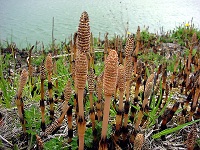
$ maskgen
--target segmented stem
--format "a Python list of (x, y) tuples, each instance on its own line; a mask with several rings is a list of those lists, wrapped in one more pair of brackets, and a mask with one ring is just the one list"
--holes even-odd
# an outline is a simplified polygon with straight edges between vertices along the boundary
[(24, 114), (25, 116), (24, 111), (24, 106), (22, 98), (22, 92), (25, 85), (27, 81), (28, 77), (28, 72), (24, 69), (23, 68), (20, 78), (18, 90), (16, 96), (15, 102), (17, 106), (18, 110), (18, 112), (20, 120), (23, 130), (24, 134), (26, 131), (25, 123)]

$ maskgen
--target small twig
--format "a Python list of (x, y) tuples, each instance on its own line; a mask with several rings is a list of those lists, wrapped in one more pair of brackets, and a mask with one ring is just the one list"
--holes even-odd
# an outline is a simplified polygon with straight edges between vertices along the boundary
[(1, 139), (5, 142), (9, 144), (9, 145), (13, 147), (13, 144), (8, 141), (3, 137), (0, 135), (0, 139)]
[(155, 129), (157, 130), (152, 130), (145, 136), (145, 140), (149, 138), (148, 137), (152, 135), (152, 133), (159, 130), (160, 129)]

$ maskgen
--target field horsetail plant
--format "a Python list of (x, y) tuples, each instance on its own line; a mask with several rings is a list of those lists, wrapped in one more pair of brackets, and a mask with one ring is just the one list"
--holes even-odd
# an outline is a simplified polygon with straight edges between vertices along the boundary
[(79, 150), (83, 150), (84, 148), (84, 136), (85, 132), (86, 124), (84, 116), (84, 108), (83, 101), (84, 89), (86, 85), (87, 76), (88, 72), (88, 64), (87, 53), (89, 52), (90, 48), (90, 33), (89, 18), (87, 12), (83, 12), (80, 18), (80, 21), (78, 29), (77, 42), (77, 46), (78, 50), (75, 64), (76, 70), (75, 74), (77, 87), (78, 91), (78, 106), (79, 110), (78, 115), (78, 126), (79, 144)]
[(25, 123), (26, 123), (24, 116), (25, 115), (24, 112), (24, 104), (22, 98), (22, 94), (24, 87), (26, 84), (28, 77), (28, 73), (25, 69), (23, 70), (22, 71), (20, 78), (18, 91), (17, 91), (15, 103), (16, 103), (18, 110), (18, 112), (20, 120), (23, 130), (24, 134), (26, 131)]
[(52, 78), (53, 66), (52, 55), (49, 53), (46, 59), (45, 66), (46, 70), (48, 74), (48, 88), (49, 96), (50, 112), (50, 120), (53, 121), (54, 119), (54, 106), (53, 93), (53, 89)]
[(115, 135), (115, 139), (117, 142), (120, 135), (120, 129), (122, 124), (123, 108), (123, 99), (125, 88), (125, 71), (124, 66), (120, 64), (118, 68), (118, 78), (117, 83), (119, 90), (119, 105), (117, 110), (116, 121), (116, 128)]
[(127, 137), (127, 131), (128, 133), (127, 129), (128, 119), (130, 104), (130, 86), (131, 80), (133, 69), (133, 64), (132, 57), (131, 55), (133, 51), (134, 41), (132, 36), (129, 36), (126, 43), (125, 52), (125, 63), (124, 61), (125, 71), (126, 87), (126, 93), (125, 91), (126, 96), (126, 100), (124, 106), (124, 114), (123, 131), (123, 140), (125, 141)]
[[(182, 26), (169, 33), (162, 33), (162, 35), (149, 33), (148, 29), (142, 29), (138, 26), (137, 34), (127, 32), (128, 36), (115, 35), (112, 39), (109, 33), (105, 33), (103, 40), (100, 33), (97, 39), (90, 31), (89, 18), (88, 14), (85, 10), (80, 17), (77, 31), (69, 37), (69, 42), (65, 41), (57, 45), (55, 40), (50, 47), (50, 51), (46, 50), (42, 42), (42, 50), (35, 52), (33, 48), (38, 49), (39, 41), (29, 51), (23, 50), (21, 51), (11, 44), (7, 43), (8, 47), (3, 49), (1, 42), (0, 69), (0, 149), (16, 149), (49, 150), (53, 149), (86, 150), (120, 150), (183, 149), (193, 150), (200, 149), (200, 140), (199, 136), (200, 122), (200, 31), (192, 25)], [(14, 99), (14, 106), (11, 100)]]
[(41, 97), (40, 103), (41, 113), (41, 119), (42, 117), (41, 123), (41, 127), (43, 132), (44, 132), (46, 127), (45, 126), (45, 103), (44, 98), (45, 94), (44, 87), (44, 81), (46, 78), (45, 69), (44, 65), (41, 65), (40, 72), (41, 88), (40, 86), (41, 91), (40, 89)]
[(107, 132), (109, 117), (110, 106), (111, 96), (114, 94), (117, 82), (118, 74), (118, 56), (116, 51), (115, 50), (111, 50), (108, 55), (105, 62), (105, 67), (103, 79), (103, 84), (105, 99), (104, 105), (103, 118), (102, 128), (100, 144), (99, 145), (99, 150), (106, 150), (107, 148), (106, 136)]

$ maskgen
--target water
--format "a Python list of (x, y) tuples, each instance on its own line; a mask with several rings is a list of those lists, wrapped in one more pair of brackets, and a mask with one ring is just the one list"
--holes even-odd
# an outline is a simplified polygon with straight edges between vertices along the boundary
[(80, 16), (83, 11), (87, 11), (89, 15), (91, 31), (97, 37), (100, 31), (102, 35), (108, 32), (110, 37), (116, 34), (123, 35), (125, 32), (125, 28), (129, 27), (129, 32), (135, 33), (138, 25), (142, 28), (144, 26), (149, 26), (149, 31), (154, 32), (158, 31), (162, 26), (165, 32), (166, 31), (174, 28), (180, 25), (184, 22), (189, 22), (193, 17), (193, 22), (196, 27), (200, 28), (200, 0), (150, 0), (139, 0), (135, 1), (131, 0), (101, 0), (97, 1), (91, 0), (21, 0), (0, 0), (0, 38), (2, 43), (6, 43), (3, 41), (14, 41), (18, 47), (24, 47), (28, 44), (35, 44), (36, 41), (43, 41), (45, 45), (49, 44), (51, 41), (52, 23), (52, 19), (54, 16), (54, 36), (57, 42), (63, 41), (69, 38), (77, 29)]

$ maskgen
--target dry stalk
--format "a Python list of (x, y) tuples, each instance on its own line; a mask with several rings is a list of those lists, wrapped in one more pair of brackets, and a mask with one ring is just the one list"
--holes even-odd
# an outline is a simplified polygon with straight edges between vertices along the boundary
[[(136, 82), (135, 91), (135, 95), (133, 104), (136, 106), (138, 102), (138, 98), (139, 90), (141, 83), (141, 78), (140, 74), (137, 78)], [(135, 115), (137, 111), (138, 110), (133, 107), (131, 107), (131, 114), (130, 119), (133, 123)]]
[(93, 36), (91, 32), (90, 38), (91, 36), (90, 41), (90, 62), (88, 68), (94, 68), (94, 45)]
[(105, 36), (104, 51), (104, 62), (106, 60), (108, 53), (109, 42), (108, 37), (108, 33), (106, 33)]
[(197, 81), (196, 85), (197, 86), (193, 88), (195, 88), (195, 92), (194, 92), (192, 104), (189, 117), (188, 121), (191, 121), (192, 120), (192, 116), (193, 116), (197, 106), (198, 100), (200, 96), (200, 75)]
[(72, 112), (73, 106), (70, 106), (67, 112), (68, 128), (68, 137), (69, 135), (68, 143), (72, 142), (73, 134), (73, 129), (72, 122), (73, 124), (72, 120), (73, 122), (72, 118), (73, 120), (72, 116)]
[[(146, 82), (144, 94), (144, 99), (142, 105), (142, 107), (139, 112), (138, 115), (135, 125), (135, 130), (137, 131), (139, 129), (139, 125), (141, 124), (142, 119), (144, 115), (144, 112), (148, 113), (148, 99), (150, 96), (152, 92), (154, 77), (154, 73), (152, 73), (148, 78)], [(142, 121), (145, 122), (145, 121), (146, 120)]]
[(143, 115), (143, 111), (141, 107), (140, 110), (137, 115), (137, 118), (135, 124), (135, 130), (138, 131), (139, 130), (139, 126), (140, 124), (144, 114)]
[(197, 42), (197, 37), (196, 32), (195, 32), (192, 37), (192, 41), (191, 41), (189, 53), (188, 60), (188, 66), (187, 67), (190, 72), (191, 69), (192, 55), (192, 52), (194, 47)]
[[(57, 103), (58, 101), (58, 80), (56, 77), (55, 82), (55, 95), (54, 93), (55, 98), (54, 102)], [(53, 64), (53, 69), (54, 75), (57, 75), (57, 67), (56, 60)]]
[(153, 83), (154, 85), (153, 81), (154, 83), (154, 76), (155, 76), (153, 72), (148, 78), (146, 82), (144, 94), (144, 99), (142, 105), (143, 110), (146, 110), (144, 109), (149, 106), (147, 106), (148, 104), (148, 99), (152, 93)]
[(40, 138), (41, 137), (36, 134), (36, 136), (37, 146), (38, 150), (43, 150), (44, 149), (44, 145), (42, 139)]
[(199, 102), (197, 111), (195, 115), (195, 119), (200, 119), (200, 104)]
[(134, 73), (136, 76), (137, 72), (137, 58), (140, 47), (141, 36), (140, 35), (140, 28), (138, 25), (137, 34), (137, 41), (135, 50), (134, 55)]
[(174, 84), (174, 80), (176, 75), (176, 70), (178, 66), (179, 62), (179, 58), (178, 60), (179, 57), (177, 57), (174, 68), (174, 70), (171, 77), (170, 86), (170, 90), (171, 90)]
[[(168, 115), (167, 113), (166, 116), (164, 116), (162, 121), (160, 130), (162, 131), (166, 129), (167, 129), (167, 125), (166, 125), (172, 118), (174, 114), (178, 108), (180, 103), (178, 102), (176, 102), (170, 111)], [(161, 139), (164, 140), (165, 140), (165, 136), (161, 136)]]

